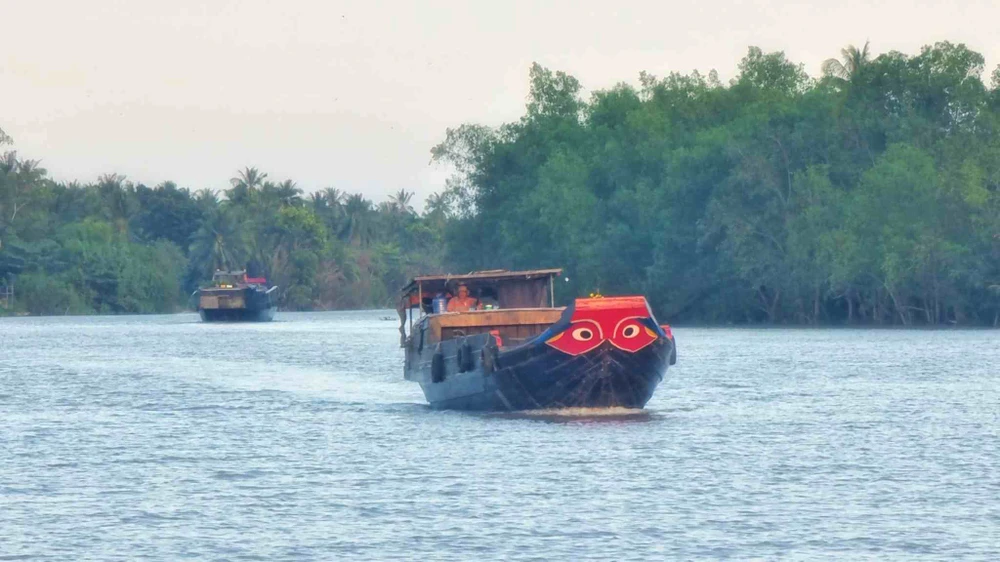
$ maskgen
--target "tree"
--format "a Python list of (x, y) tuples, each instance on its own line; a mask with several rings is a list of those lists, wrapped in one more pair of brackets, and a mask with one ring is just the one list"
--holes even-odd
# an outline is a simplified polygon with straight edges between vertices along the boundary
[(529, 95), (521, 117), (497, 126), (466, 124), (450, 128), (430, 155), (456, 172), (416, 215), (411, 192), (403, 189), (378, 202), (331, 187), (310, 195), (307, 205), (294, 181), (272, 182), (256, 168), (240, 169), (222, 201), (210, 190), (191, 192), (166, 182), (152, 189), (112, 174), (93, 183), (59, 182), (12, 152), (0, 159), (0, 275), (18, 274), (40, 289), (26, 301), (29, 312), (142, 312), (162, 309), (210, 278), (213, 268), (247, 268), (279, 284), (279, 307), (295, 308), (384, 306), (404, 280), (418, 273), (560, 266), (567, 272), (556, 294), (562, 304), (589, 292), (646, 294), (658, 315), (666, 321), (707, 323), (1000, 324), (1000, 70), (984, 85), (984, 58), (964, 45), (942, 41), (910, 54), (893, 51), (874, 56), (868, 46), (844, 48), (842, 59), (824, 64), (824, 78), (815, 81), (782, 53), (749, 48), (733, 81), (722, 85), (716, 73), (640, 74), (637, 85), (619, 84), (583, 95), (582, 85), (573, 76), (535, 64), (528, 71)]
[(242, 170), (238, 171), (236, 176), (230, 179), (231, 189), (226, 192), (227, 199), (235, 203), (240, 204), (253, 201), (254, 195), (262, 186), (268, 174), (260, 172), (256, 167), (246, 167)]
[(563, 265), (573, 280), (562, 294), (583, 294), (597, 287), (614, 291), (642, 291), (672, 319), (722, 322), (880, 322), (936, 324), (974, 318), (987, 323), (1000, 316), (1000, 299), (992, 288), (1000, 277), (999, 263), (1000, 167), (996, 147), (1000, 105), (981, 82), (982, 56), (960, 45), (943, 42), (925, 48), (915, 57), (892, 51), (873, 59), (868, 47), (843, 49), (844, 59), (823, 65), (828, 79), (816, 82), (781, 52), (768, 53), (751, 46), (728, 88), (699, 74), (640, 75), (640, 90), (624, 84), (594, 92), (588, 102), (579, 101), (575, 79), (534, 65), (529, 73), (531, 92), (523, 118), (494, 128), (471, 124), (449, 129), (443, 142), (432, 151), (434, 159), (455, 167), (445, 193), (459, 204), (443, 230), (449, 257), (461, 269)]
[(413, 192), (408, 192), (404, 189), (401, 189), (397, 192), (389, 197), (389, 202), (393, 212), (405, 215), (415, 214), (415, 211), (410, 203), (414, 194)]
[(824, 61), (821, 66), (822, 73), (833, 78), (845, 83), (849, 83), (853, 81), (870, 62), (869, 42), (867, 40), (863, 47), (860, 49), (853, 45), (849, 45), (841, 50), (841, 59), (830, 58)]
[(747, 54), (740, 62), (738, 66), (740, 73), (734, 82), (734, 87), (749, 87), (759, 91), (774, 92), (790, 96), (802, 92), (806, 85), (808, 78), (801, 64), (795, 64), (787, 60), (783, 52), (764, 53), (759, 47), (750, 47)]
[[(136, 194), (139, 210), (136, 221), (140, 235), (147, 241), (163, 239), (169, 240), (186, 252), (193, 236), (199, 227), (203, 212), (197, 199), (186, 189), (179, 189), (175, 183), (167, 181), (152, 189), (145, 186), (137, 186)], [(210, 207), (216, 204), (214, 193), (208, 192), (205, 196), (211, 199)]]
[(282, 206), (296, 206), (302, 204), (302, 190), (298, 188), (295, 182), (291, 180), (286, 180), (276, 185), (270, 185), (266, 184), (268, 193), (265, 194), (265, 198), (276, 201)]
[(575, 118), (583, 106), (578, 97), (581, 89), (579, 81), (563, 72), (554, 72), (541, 66), (537, 63), (533, 63), (529, 72), (530, 91), (527, 107), (527, 114), (529, 118), (543, 116), (570, 117)]
[(339, 237), (349, 243), (355, 243), (363, 245), (367, 245), (372, 241), (374, 232), (373, 210), (371, 201), (367, 200), (360, 194), (352, 194), (347, 197), (344, 207), (345, 221)]
[(102, 206), (104, 210), (104, 218), (112, 223), (120, 233), (128, 233), (130, 222), (139, 210), (136, 200), (136, 188), (124, 175), (116, 174), (104, 174), (98, 178), (97, 189), (102, 201)]
[(332, 208), (338, 208), (344, 205), (346, 194), (336, 188), (328, 187), (323, 190), (328, 206)]
[(202, 219), (201, 225), (195, 233), (191, 245), (191, 267), (194, 279), (206, 279), (211, 277), (212, 272), (219, 269), (226, 270), (240, 269), (246, 266), (250, 253), (246, 240), (246, 234), (242, 223), (233, 210), (223, 207), (219, 207), (208, 212)]
[(327, 207), (327, 201), (325, 195), (321, 192), (315, 192), (310, 195), (309, 200), (315, 212), (322, 213), (326, 211)]
[(28, 203), (28, 191), (38, 186), (47, 173), (38, 160), (18, 159), (16, 152), (6, 152), (0, 160), (0, 172), (8, 176), (7, 187), (4, 194), (3, 208), (6, 222), (12, 223), (16, 220), (18, 212), (22, 210)]

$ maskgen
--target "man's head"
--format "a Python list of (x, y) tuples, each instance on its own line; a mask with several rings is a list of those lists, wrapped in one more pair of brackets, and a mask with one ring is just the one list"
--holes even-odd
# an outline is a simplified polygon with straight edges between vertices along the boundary
[(460, 284), (458, 287), (458, 296), (463, 299), (468, 297), (469, 293), (468, 287), (464, 284)]

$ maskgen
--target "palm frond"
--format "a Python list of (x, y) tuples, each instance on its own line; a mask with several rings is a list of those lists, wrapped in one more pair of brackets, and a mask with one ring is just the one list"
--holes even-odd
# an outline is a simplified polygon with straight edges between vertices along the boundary
[(842, 62), (834, 58), (830, 58), (823, 62), (821, 66), (821, 70), (824, 75), (842, 79), (845, 80), (849, 77), (849, 73)]

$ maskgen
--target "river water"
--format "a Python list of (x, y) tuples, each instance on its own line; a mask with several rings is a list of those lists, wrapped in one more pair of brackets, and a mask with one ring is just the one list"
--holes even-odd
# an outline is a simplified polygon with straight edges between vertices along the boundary
[(680, 355), (644, 412), (519, 415), (482, 415), (428, 410), (418, 385), (401, 380), (402, 357), (392, 311), (300, 314), (282, 313), (269, 324), (211, 325), (198, 322), (196, 315), (0, 319), (0, 559), (51, 560), (420, 560), (875, 559), (1000, 560), (1000, 350), (996, 331), (942, 331), (675, 329)]

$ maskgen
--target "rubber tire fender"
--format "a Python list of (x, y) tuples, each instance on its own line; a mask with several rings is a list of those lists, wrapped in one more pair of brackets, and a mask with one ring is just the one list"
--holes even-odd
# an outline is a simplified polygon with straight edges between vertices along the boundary
[(443, 354), (439, 345), (432, 356), (431, 365), (431, 382), (436, 383), (442, 382), (445, 378), (445, 367)]
[(481, 349), (481, 362), (484, 373), (488, 374), (494, 372), (497, 368), (497, 356), (498, 350), (494, 344), (490, 342)]
[(474, 357), (472, 351), (471, 346), (467, 340), (463, 340), (458, 347), (457, 359), (459, 372), (467, 372), (473, 370), (474, 366)]

